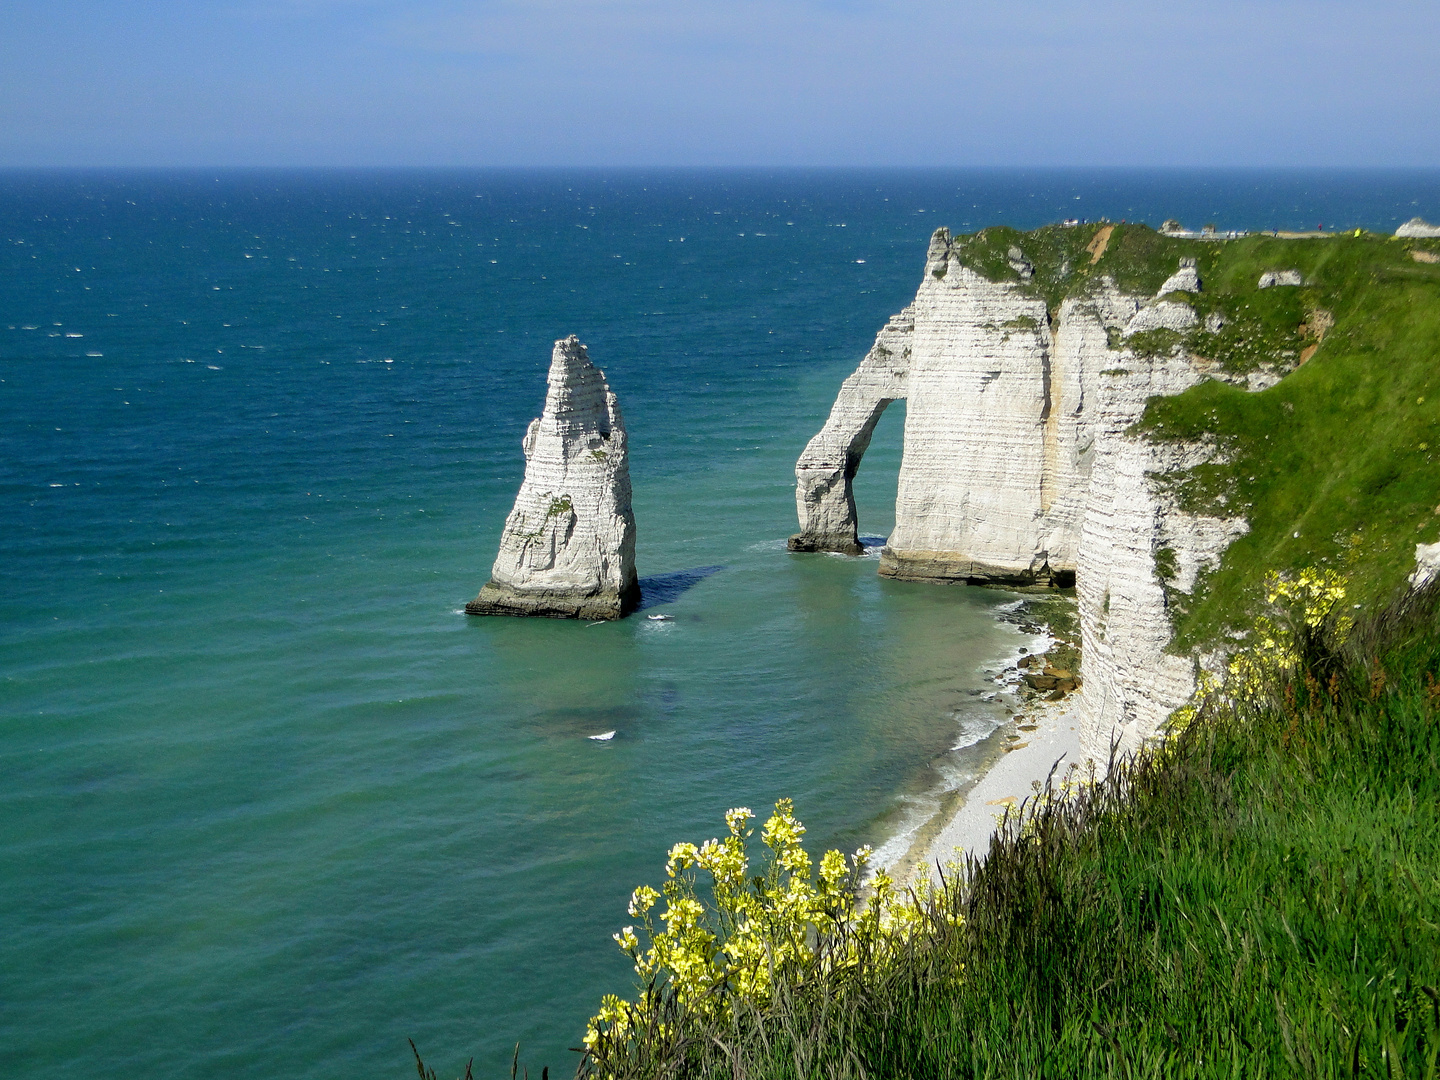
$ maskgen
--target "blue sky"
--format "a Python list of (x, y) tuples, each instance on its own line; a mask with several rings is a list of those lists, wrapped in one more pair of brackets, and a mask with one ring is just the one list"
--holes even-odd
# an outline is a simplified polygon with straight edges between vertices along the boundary
[(963, 0), (372, 0), (0, 0), (0, 165), (1229, 165), (1440, 166), (1440, 1), (1139, 0), (972, 2)]

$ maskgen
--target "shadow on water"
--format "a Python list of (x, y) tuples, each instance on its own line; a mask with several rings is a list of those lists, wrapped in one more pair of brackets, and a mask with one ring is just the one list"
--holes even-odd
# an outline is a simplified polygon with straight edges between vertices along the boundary
[(708, 577), (724, 569), (724, 565), (713, 565), (643, 577), (639, 581), (641, 592), (641, 601), (638, 610), (673, 602), (691, 588)]

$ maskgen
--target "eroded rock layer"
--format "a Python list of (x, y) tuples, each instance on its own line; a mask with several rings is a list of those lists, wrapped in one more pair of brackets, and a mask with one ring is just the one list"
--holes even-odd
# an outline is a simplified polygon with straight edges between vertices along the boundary
[(595, 619), (618, 619), (636, 608), (640, 597), (635, 565), (635, 535), (625, 429), (616, 397), (576, 336), (555, 342), (543, 414), (530, 423), (522, 444), (527, 461), (524, 480), (505, 526), (490, 579), (465, 609), (468, 614)]

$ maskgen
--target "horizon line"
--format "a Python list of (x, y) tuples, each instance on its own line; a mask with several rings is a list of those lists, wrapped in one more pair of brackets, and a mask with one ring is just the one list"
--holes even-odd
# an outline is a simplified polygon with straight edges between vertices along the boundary
[(34, 172), (135, 171), (207, 172), (212, 171), (424, 171), (591, 172), (845, 172), (1122, 172), (1317, 172), (1336, 173), (1423, 172), (1440, 173), (1440, 164), (1396, 164), (1374, 165), (1330, 164), (869, 164), (677, 164), (673, 163), (615, 164), (547, 164), (505, 163), (475, 164), (411, 163), (402, 164), (368, 163), (0, 163), (0, 173)]

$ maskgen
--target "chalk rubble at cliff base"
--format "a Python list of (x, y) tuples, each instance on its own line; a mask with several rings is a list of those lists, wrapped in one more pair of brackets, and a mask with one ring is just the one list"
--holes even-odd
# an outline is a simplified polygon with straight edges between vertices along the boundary
[(617, 399), (577, 337), (555, 342), (543, 414), (529, 424), (522, 444), (527, 463), (523, 482), (505, 526), (491, 578), (464, 610), (471, 615), (503, 615), (590, 619), (618, 619), (637, 608), (640, 596), (635, 564), (635, 524), (632, 510), (626, 434)]

